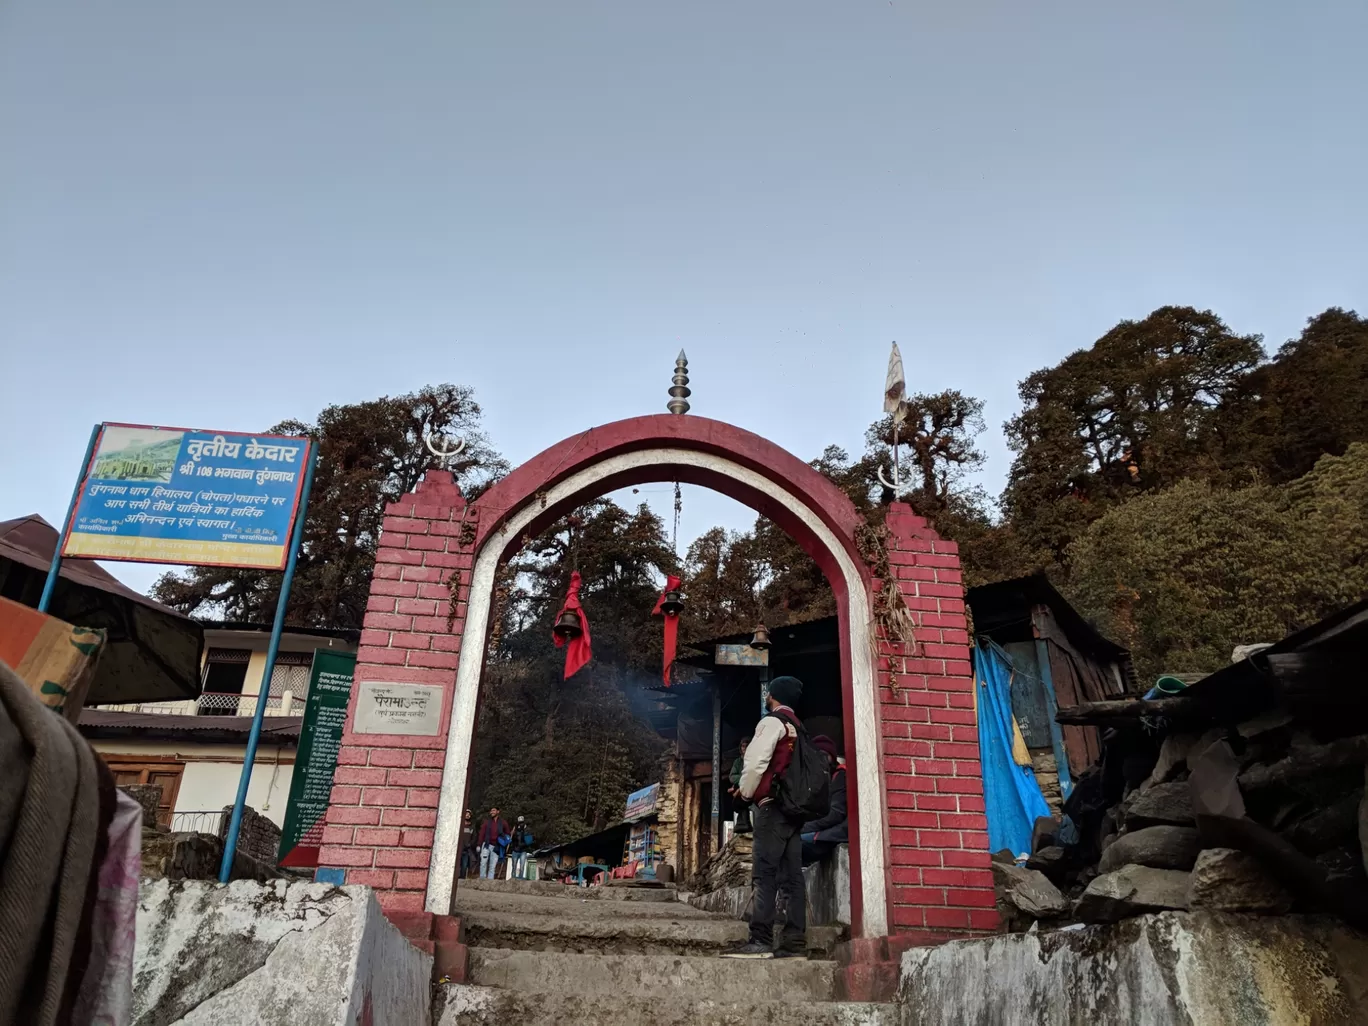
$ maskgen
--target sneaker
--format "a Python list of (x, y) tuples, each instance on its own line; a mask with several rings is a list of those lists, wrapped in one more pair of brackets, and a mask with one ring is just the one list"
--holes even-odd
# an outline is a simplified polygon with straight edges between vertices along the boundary
[(782, 948), (775, 951), (773, 957), (777, 959), (788, 958), (806, 958), (807, 954), (805, 950), (795, 950)]
[(722, 958), (753, 959), (770, 959), (775, 957), (775, 952), (767, 945), (756, 942), (748, 942), (721, 954)]

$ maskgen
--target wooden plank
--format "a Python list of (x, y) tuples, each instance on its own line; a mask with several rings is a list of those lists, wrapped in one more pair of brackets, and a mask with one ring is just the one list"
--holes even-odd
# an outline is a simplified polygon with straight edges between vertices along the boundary
[(1082, 703), (1078, 705), (1059, 709), (1055, 718), (1060, 724), (1120, 724), (1136, 722), (1147, 716), (1163, 716), (1167, 718), (1183, 718), (1201, 716), (1201, 709), (1194, 698), (1178, 696), (1153, 700), (1135, 699), (1119, 699)]

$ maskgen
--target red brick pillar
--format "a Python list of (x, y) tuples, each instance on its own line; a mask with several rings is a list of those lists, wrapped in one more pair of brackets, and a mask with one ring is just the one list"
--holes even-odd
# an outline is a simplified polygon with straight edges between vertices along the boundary
[(961, 569), (956, 542), (943, 540), (904, 503), (893, 503), (886, 517), (888, 567), (917, 625), (914, 651), (881, 638), (878, 676), (889, 830), (892, 908), (890, 932), (918, 944), (991, 930), (997, 926), (976, 721), (973, 675)]
[(837, 951), (843, 966), (837, 978), (838, 995), (851, 1001), (889, 1001), (898, 990), (901, 953), (907, 948), (993, 931), (998, 925), (988, 843), (974, 702), (974, 688), (962, 576), (956, 543), (942, 539), (904, 503), (892, 503), (886, 516), (887, 580), (874, 579), (874, 588), (897, 587), (916, 624), (914, 646), (892, 642), (879, 630), (878, 686), (889, 846), (890, 932), (887, 937), (854, 938)]
[[(414, 492), (387, 507), (358, 654), (356, 683), (348, 713), (320, 854), (321, 865), (345, 868), (347, 883), (373, 886), (385, 911), (393, 916), (423, 911), (473, 555), (474, 530), (464, 500), (449, 471), (430, 470)], [(359, 685), (366, 681), (441, 686), (441, 731), (435, 736), (370, 734), (354, 732)]]

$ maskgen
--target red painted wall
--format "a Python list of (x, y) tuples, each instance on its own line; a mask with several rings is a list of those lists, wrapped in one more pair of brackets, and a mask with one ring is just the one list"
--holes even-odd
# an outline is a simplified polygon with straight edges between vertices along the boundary
[(972, 670), (962, 576), (956, 543), (943, 540), (905, 504), (894, 503), (887, 514), (889, 566), (905, 602), (919, 624), (912, 653), (881, 638), (878, 671), (886, 806), (888, 810), (892, 907), (890, 932), (929, 942), (964, 932), (993, 930), (997, 925), (980, 765)]
[(472, 556), (473, 515), (447, 471), (430, 470), (415, 492), (387, 508), (358, 654), (355, 679), (443, 686), (442, 732), (434, 737), (355, 734), (355, 698), (349, 707), (320, 854), (321, 865), (347, 868), (346, 882), (373, 886), (386, 912), (419, 912), (423, 909), (468, 592)]

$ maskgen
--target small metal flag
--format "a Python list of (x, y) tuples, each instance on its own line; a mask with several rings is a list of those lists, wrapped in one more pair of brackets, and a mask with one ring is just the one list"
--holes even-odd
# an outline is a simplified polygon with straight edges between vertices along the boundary
[(901, 422), (905, 415), (904, 403), (906, 384), (903, 363), (899, 348), (895, 340), (892, 345), (884, 392), (884, 411), (895, 416), (895, 420)]

